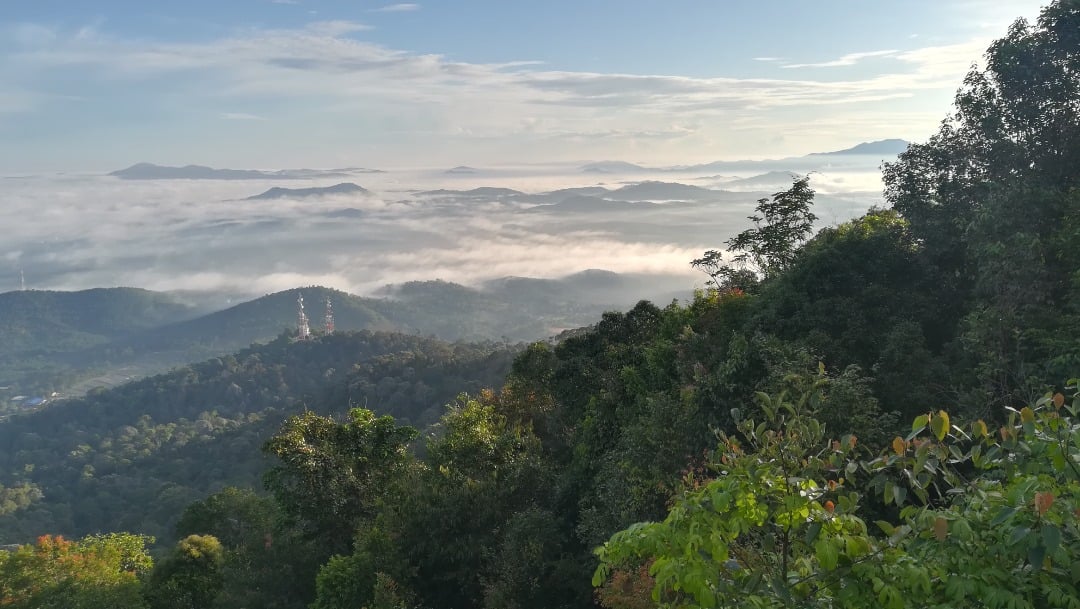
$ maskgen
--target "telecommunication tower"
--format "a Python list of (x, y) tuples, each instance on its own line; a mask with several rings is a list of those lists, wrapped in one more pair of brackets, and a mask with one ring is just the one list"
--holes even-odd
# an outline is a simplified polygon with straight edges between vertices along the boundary
[(308, 319), (304, 309), (304, 303), (302, 294), (298, 294), (298, 298), (297, 302), (298, 306), (298, 321), (297, 325), (298, 333), (297, 340), (307, 340), (310, 336), (310, 329)]
[(325, 332), (328, 336), (333, 333), (335, 328), (334, 317), (331, 299), (330, 299), (329, 295), (326, 299), (325, 326)]
[(20, 269), (20, 290), (22, 291), (26, 291), (26, 284), (25, 277), (24, 273), (22, 269)]

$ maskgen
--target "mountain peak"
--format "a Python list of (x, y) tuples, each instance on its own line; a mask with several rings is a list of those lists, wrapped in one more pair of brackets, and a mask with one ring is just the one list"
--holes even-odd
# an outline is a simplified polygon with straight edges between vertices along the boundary
[(874, 155), (878, 154), (894, 156), (902, 153), (909, 147), (910, 143), (906, 140), (894, 138), (860, 143), (850, 148), (836, 151), (820, 153), (813, 153), (818, 156), (833, 155)]
[(262, 193), (247, 198), (247, 200), (259, 200), (289, 198), (304, 198), (308, 197), (349, 194), (367, 194), (368, 190), (354, 183), (346, 182), (324, 187), (301, 188), (297, 189), (274, 187)]

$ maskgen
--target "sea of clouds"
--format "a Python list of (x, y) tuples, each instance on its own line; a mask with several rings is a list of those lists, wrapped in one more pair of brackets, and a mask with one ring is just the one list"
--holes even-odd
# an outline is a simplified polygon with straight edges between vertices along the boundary
[[(577, 212), (534, 209), (536, 202), (511, 199), (425, 195), (424, 191), (440, 188), (466, 190), (482, 186), (512, 188), (529, 193), (600, 184), (612, 189), (647, 178), (720, 189), (733, 180), (771, 169), (760, 165), (740, 176), (671, 174), (626, 176), (585, 174), (577, 166), (534, 166), (481, 169), (469, 174), (449, 174), (441, 170), (402, 170), (298, 180), (127, 180), (101, 174), (58, 174), (4, 177), (0, 182), (0, 226), (5, 227), (0, 247), (0, 292), (20, 288), (20, 271), (28, 288), (71, 290), (95, 287), (126, 286), (243, 298), (305, 285), (322, 285), (364, 295), (390, 283), (435, 279), (471, 284), (506, 276), (557, 277), (588, 269), (684, 276), (688, 288), (702, 283), (704, 276), (691, 271), (689, 261), (748, 227), (756, 198), (774, 190), (767, 188), (726, 196), (722, 202), (673, 203), (607, 212)], [(823, 226), (845, 221), (880, 203), (880, 177), (874, 165), (813, 173), (812, 181), (820, 196), (815, 210)], [(263, 200), (247, 199), (272, 187), (309, 188), (351, 180), (369, 190), (367, 194)]]

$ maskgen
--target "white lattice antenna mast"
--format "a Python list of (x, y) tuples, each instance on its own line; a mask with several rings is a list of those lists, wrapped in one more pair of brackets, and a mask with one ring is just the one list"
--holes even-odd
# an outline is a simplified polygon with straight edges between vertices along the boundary
[(20, 269), (20, 290), (22, 291), (26, 291), (26, 283), (24, 273), (22, 269)]
[(329, 295), (326, 299), (325, 328), (325, 333), (328, 335), (333, 334), (335, 328), (335, 324), (332, 303)]
[(298, 324), (298, 340), (307, 340), (310, 336), (310, 329), (308, 319), (304, 309), (304, 303), (302, 294), (298, 294)]

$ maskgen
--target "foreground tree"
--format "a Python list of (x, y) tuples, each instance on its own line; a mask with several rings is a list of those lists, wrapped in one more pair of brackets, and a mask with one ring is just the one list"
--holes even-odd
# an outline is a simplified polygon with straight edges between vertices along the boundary
[(1080, 0), (1058, 0), (1045, 7), (1034, 24), (1019, 19), (1004, 37), (987, 49), (985, 67), (969, 73), (955, 99), (954, 111), (928, 143), (912, 145), (896, 162), (884, 165), (885, 197), (907, 219), (922, 248), (923, 264), (940, 278), (941, 317), (957, 325), (964, 370), (973, 370), (972, 379), (962, 381), (974, 391), (969, 402), (983, 405), (995, 419), (1003, 416), (1005, 406), (1019, 406), (1041, 391), (1036, 379), (1072, 375), (1080, 356), (1076, 341), (1058, 341), (1077, 321), (1078, 278), (1075, 245), (1080, 198), (1075, 192), (1080, 183), (1080, 38)]
[[(1074, 380), (1070, 385), (1071, 399), (1056, 393), (1013, 413), (1008, 424), (993, 434), (981, 420), (971, 424), (968, 432), (954, 425), (944, 411), (918, 417), (908, 438), (897, 437), (878, 459), (856, 461), (854, 435), (827, 442), (823, 427), (808, 414), (816, 390), (797, 395), (759, 396), (765, 421), (740, 425), (744, 441), (724, 436), (713, 467), (714, 478), (694, 482), (676, 501), (664, 522), (638, 524), (616, 535), (596, 552), (601, 560), (593, 584), (610, 586), (646, 566), (654, 601), (665, 607), (737, 608), (786, 607), (856, 608), (876, 606), (889, 608), (1080, 607), (1080, 536), (1074, 520), (1080, 504), (1080, 423), (1080, 393)], [(872, 532), (865, 523), (859, 494), (848, 489), (859, 476), (886, 504), (899, 507), (899, 522), (877, 521)], [(608, 592), (600, 597), (620, 600), (610, 607), (629, 605), (621, 596)]]
[(317, 541), (329, 554), (346, 554), (351, 552), (353, 535), (361, 521), (374, 515), (377, 500), (407, 464), (406, 445), (417, 435), (413, 427), (399, 426), (391, 416), (376, 417), (372, 411), (357, 408), (350, 411), (348, 420), (342, 425), (330, 418), (307, 412), (286, 421), (279, 433), (266, 443), (264, 450), (281, 461), (266, 474), (266, 486), (273, 494), (288, 523), (306, 538)]
[(0, 606), (12, 609), (143, 609), (146, 605), (143, 599), (141, 578), (153, 566), (145, 546), (153, 540), (147, 537), (125, 534), (87, 536), (79, 541), (67, 541), (61, 537), (43, 536), (33, 545), (25, 545), (12, 552), (0, 551)]
[(817, 218), (810, 210), (813, 203), (814, 191), (809, 185), (809, 175), (795, 179), (790, 189), (776, 193), (771, 197), (758, 200), (754, 215), (748, 216), (755, 226), (726, 241), (727, 249), (731, 257), (731, 263), (726, 262), (724, 254), (715, 250), (706, 251), (704, 256), (691, 262), (693, 267), (703, 271), (711, 277), (711, 283), (718, 289), (738, 288), (743, 289), (760, 278), (767, 279), (777, 275), (793, 263), (798, 247), (807, 240), (813, 231), (813, 224)]
[(221, 544), (215, 537), (207, 535), (191, 535), (179, 541), (172, 554), (155, 568), (149, 580), (147, 595), (151, 609), (208, 609), (222, 589), (225, 557)]

